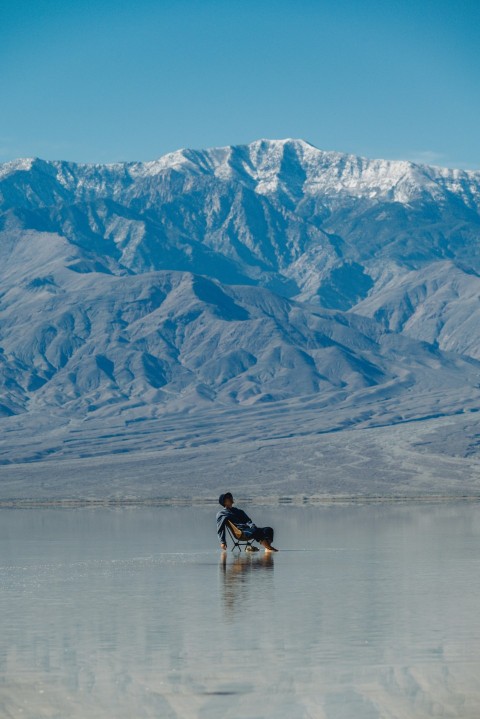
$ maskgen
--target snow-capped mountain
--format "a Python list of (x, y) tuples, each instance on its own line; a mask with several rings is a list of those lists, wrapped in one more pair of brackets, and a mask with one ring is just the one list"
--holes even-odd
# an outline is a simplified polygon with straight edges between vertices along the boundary
[(74, 417), (146, 414), (151, 417), (211, 407), (247, 406), (316, 397), (329, 406), (356, 396), (369, 400), (423, 396), (415, 411), (418, 416), (459, 410), (463, 402), (476, 403), (480, 373), (480, 173), (423, 166), (412, 163), (368, 159), (320, 150), (301, 140), (260, 141), (248, 145), (199, 151), (180, 150), (152, 162), (93, 165), (26, 159), (0, 165), (0, 410), (7, 424), (12, 415), (55, 412)]
[(260, 141), (244, 146), (202, 151), (178, 151), (153, 162), (103, 166), (29, 160), (7, 163), (0, 168), (0, 208), (10, 226), (59, 234), (111, 272), (130, 271), (136, 273), (161, 269), (194, 271), (228, 283), (259, 284), (287, 296), (342, 309), (350, 308), (366, 295), (390, 263), (392, 272), (415, 269), (438, 259), (452, 259), (480, 272), (478, 240), (480, 197), (480, 173), (426, 167), (411, 163), (371, 160), (321, 151), (302, 141)]

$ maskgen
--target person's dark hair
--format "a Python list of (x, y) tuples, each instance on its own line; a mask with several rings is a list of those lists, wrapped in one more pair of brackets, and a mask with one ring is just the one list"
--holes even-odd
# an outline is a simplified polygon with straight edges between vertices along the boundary
[(233, 497), (231, 493), (229, 492), (228, 492), (224, 494), (221, 494), (218, 501), (223, 506), (225, 506), (224, 502), (227, 497), (233, 500)]

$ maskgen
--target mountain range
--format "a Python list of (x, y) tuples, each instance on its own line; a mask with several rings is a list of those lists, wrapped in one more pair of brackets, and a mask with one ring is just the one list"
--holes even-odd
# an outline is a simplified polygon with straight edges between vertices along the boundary
[(59, 424), (156, 421), (159, 432), (163, 423), (201, 415), (207, 424), (226, 411), (232, 422), (267, 407), (284, 422), (289, 410), (294, 424), (311, 411), (321, 419), (321, 432), (338, 431), (338, 416), (349, 406), (345, 427), (394, 425), (399, 422), (451, 416), (480, 408), (480, 172), (431, 167), (404, 161), (373, 160), (320, 150), (305, 141), (289, 139), (199, 151), (181, 150), (151, 162), (94, 165), (27, 159), (0, 164), (0, 414), (5, 437), (0, 462), (21, 462), (30, 458), (15, 440), (25, 427), (46, 433)]

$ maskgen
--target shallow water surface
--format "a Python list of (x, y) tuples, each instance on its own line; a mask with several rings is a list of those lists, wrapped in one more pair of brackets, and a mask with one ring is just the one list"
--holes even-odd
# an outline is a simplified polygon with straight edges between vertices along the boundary
[(0, 509), (0, 717), (57, 719), (218, 718), (420, 719), (424, 717), (480, 717), (480, 530), (478, 503), (296, 506), (249, 506), (238, 502), (258, 524), (274, 526), (278, 555), (220, 553), (215, 531), (215, 507), (154, 507), (119, 509)]

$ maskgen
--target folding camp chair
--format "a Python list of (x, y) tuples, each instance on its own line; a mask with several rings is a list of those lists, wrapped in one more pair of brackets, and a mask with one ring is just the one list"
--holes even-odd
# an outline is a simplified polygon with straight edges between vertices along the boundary
[(245, 547), (245, 551), (258, 551), (256, 547), (253, 547), (252, 540), (245, 535), (241, 529), (240, 529), (229, 520), (226, 520), (226, 528), (233, 542), (232, 552), (236, 547), (241, 551), (241, 546), (244, 545)]

